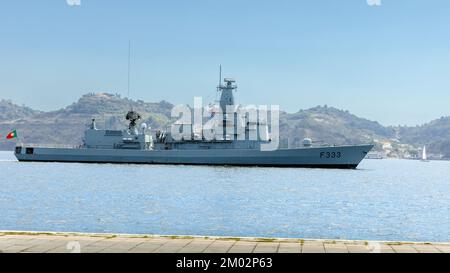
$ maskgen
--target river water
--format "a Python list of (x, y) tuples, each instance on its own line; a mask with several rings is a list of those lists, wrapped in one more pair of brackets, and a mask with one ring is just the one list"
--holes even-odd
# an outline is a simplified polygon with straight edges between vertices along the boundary
[(442, 161), (425, 162), (404, 160), (364, 160), (358, 170), (332, 170), (314, 169), (176, 166), (42, 163), (18, 163), (11, 152), (0, 152), (0, 230), (96, 232), (175, 235), (236, 236), (379, 240), (402, 241), (450, 241), (450, 162)]

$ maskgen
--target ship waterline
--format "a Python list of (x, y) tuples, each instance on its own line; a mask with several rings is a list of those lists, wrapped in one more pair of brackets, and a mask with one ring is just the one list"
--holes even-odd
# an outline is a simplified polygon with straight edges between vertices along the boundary
[(108, 149), (86, 149), (36, 148), (24, 146), (16, 148), (16, 156), (19, 161), (64, 162), (101, 163), (158, 164), (206, 165), (254, 166), (273, 167), (301, 167), (324, 168), (355, 168), (372, 148), (372, 145), (359, 145), (355, 146), (317, 147), (292, 149), (281, 149), (274, 151), (266, 151), (242, 149), (219, 149), (197, 150), (130, 150)]

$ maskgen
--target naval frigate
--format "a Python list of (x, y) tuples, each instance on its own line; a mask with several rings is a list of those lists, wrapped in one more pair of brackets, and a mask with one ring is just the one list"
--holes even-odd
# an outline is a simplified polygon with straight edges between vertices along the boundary
[[(75, 147), (63, 147), (19, 144), (15, 149), (15, 155), (20, 162), (66, 162), (91, 163), (163, 164), (196, 165), (249, 166), (274, 167), (336, 168), (347, 169), (355, 169), (373, 147), (373, 144), (355, 145), (325, 145), (315, 146), (310, 138), (303, 139), (302, 147), (296, 148), (278, 148), (270, 150), (262, 149), (263, 145), (271, 144), (272, 139), (267, 136), (268, 127), (258, 122), (252, 125), (248, 121), (244, 124), (245, 128), (243, 136), (237, 136), (236, 131), (230, 134), (229, 116), (225, 114), (221, 116), (219, 133), (209, 140), (192, 132), (192, 137), (175, 138), (172, 133), (158, 130), (152, 133), (144, 122), (137, 126), (141, 116), (135, 111), (131, 110), (126, 115), (126, 120), (130, 121), (128, 128), (123, 130), (98, 130), (94, 119), (84, 134), (83, 143)], [(234, 92), (237, 87), (233, 79), (224, 79), (224, 84), (219, 84), (220, 99), (217, 107), (224, 112), (231, 106), (235, 107)], [(252, 130), (259, 131), (257, 139), (249, 138)], [(261, 131), (266, 131), (266, 137), (261, 137)]]

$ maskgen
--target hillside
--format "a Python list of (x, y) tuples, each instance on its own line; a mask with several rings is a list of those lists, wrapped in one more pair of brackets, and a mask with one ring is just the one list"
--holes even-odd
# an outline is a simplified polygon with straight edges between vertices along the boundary
[[(131, 107), (142, 115), (143, 121), (153, 128), (160, 128), (164, 126), (168, 123), (171, 110), (173, 106), (169, 103), (163, 101), (158, 103), (146, 103), (142, 101), (134, 101), (122, 98), (118, 95), (104, 93), (92, 94), (83, 95), (77, 102), (57, 111), (45, 112), (41, 112), (37, 111), (32, 114), (23, 117), (19, 119), (0, 119), (0, 128), (3, 135), (9, 130), (13, 128), (18, 130), (19, 136), (19, 141), (26, 143), (41, 144), (80, 144), (82, 139), (84, 130), (92, 118), (96, 119), (99, 128), (109, 127), (107, 128), (120, 129), (125, 128), (127, 123), (124, 117), (126, 113)], [(14, 143), (2, 140), (0, 143), (0, 149), (13, 149)], [(12, 108), (19, 112), (20, 106), (16, 105)], [(6, 116), (8, 112), (2, 112), (2, 116)]]
[(8, 121), (13, 122), (23, 118), (31, 117), (41, 112), (37, 111), (25, 106), (19, 106), (14, 104), (10, 101), (4, 100), (0, 100), (0, 122), (4, 121)]
[(398, 127), (399, 142), (408, 143), (413, 143), (418, 146), (427, 145), (429, 153), (442, 154), (445, 158), (450, 158), (450, 117), (441, 117), (441, 118), (430, 122), (420, 126), (410, 127)]
[(281, 117), (281, 138), (285, 139), (289, 138), (289, 144), (292, 146), (298, 146), (304, 137), (308, 137), (319, 143), (336, 144), (375, 143), (380, 150), (383, 143), (394, 137), (395, 131), (392, 129), (384, 127), (378, 123), (361, 118), (351, 114), (347, 111), (339, 110), (332, 107), (322, 106), (318, 106), (307, 110), (302, 110), (293, 114), (284, 113)]
[[(450, 117), (444, 117), (421, 126), (411, 127), (385, 127), (377, 122), (358, 117), (346, 111), (326, 106), (318, 106), (313, 108), (292, 113), (281, 112), (280, 117), (280, 131), (283, 147), (289, 146), (294, 147), (299, 146), (303, 138), (307, 137), (312, 138), (316, 144), (341, 144), (372, 143), (376, 145), (375, 150), (384, 151), (390, 156), (397, 157), (405, 157), (418, 155), (422, 146), (427, 145), (430, 153), (444, 156), (450, 158)], [(24, 106), (18, 106), (9, 101), (1, 100), (0, 105), (0, 134), (5, 135), (10, 129), (17, 129), (20, 137), (18, 141), (26, 143), (47, 144), (80, 144), (84, 130), (92, 118), (96, 118), (99, 128), (123, 129), (128, 125), (124, 117), (128, 110), (132, 108), (140, 113), (146, 123), (154, 129), (166, 128), (170, 121), (170, 112), (173, 105), (167, 102), (150, 103), (138, 100), (134, 101), (117, 95), (105, 93), (91, 93), (83, 96), (76, 102), (60, 110), (47, 112), (38, 111)], [(12, 149), (16, 143), (2, 139), (0, 143), (0, 149)]]

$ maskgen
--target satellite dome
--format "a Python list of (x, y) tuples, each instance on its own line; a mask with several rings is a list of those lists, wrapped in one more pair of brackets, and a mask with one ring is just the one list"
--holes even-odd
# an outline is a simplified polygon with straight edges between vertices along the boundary
[(147, 124), (146, 123), (142, 123), (141, 125), (141, 129), (144, 130), (148, 129), (147, 128)]
[(304, 138), (302, 142), (303, 146), (306, 147), (311, 147), (312, 145), (312, 139), (308, 138)]

